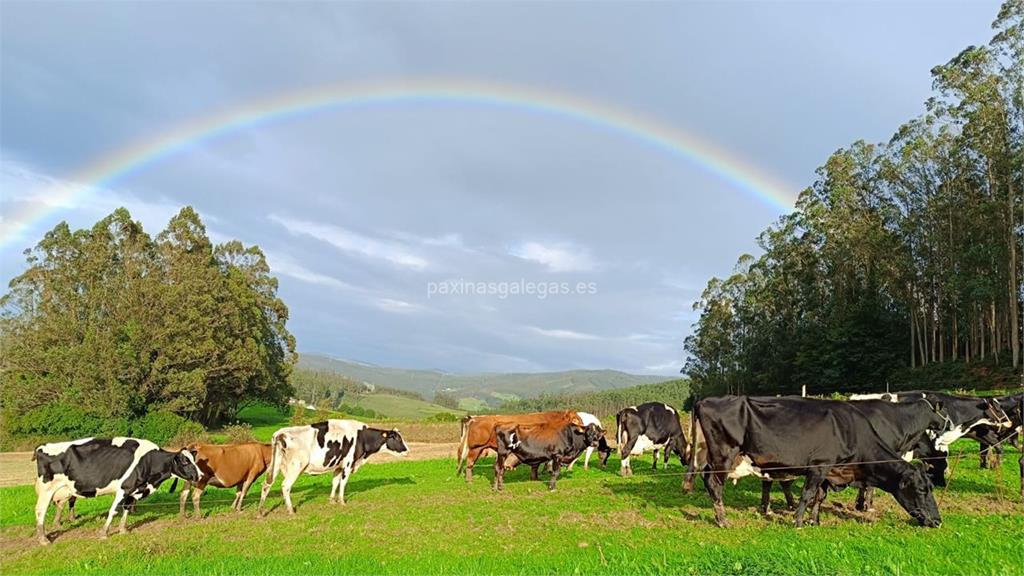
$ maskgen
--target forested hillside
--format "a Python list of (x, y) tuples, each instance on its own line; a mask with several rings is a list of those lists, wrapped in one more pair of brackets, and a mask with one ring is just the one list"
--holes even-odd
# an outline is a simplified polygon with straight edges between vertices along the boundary
[(570, 409), (592, 413), (601, 418), (612, 416), (625, 407), (653, 401), (663, 402), (681, 409), (689, 405), (690, 383), (687, 379), (679, 379), (658, 383), (641, 385), (627, 388), (587, 393), (563, 394), (543, 394), (538, 397), (507, 402), (502, 407), (502, 412), (525, 412)]
[(1021, 344), (1021, 256), (1024, 177), (1024, 33), (1022, 29), (1024, 2), (1009, 1), (999, 10), (990, 44), (968, 47), (945, 64), (932, 68), (934, 94), (925, 104), (925, 113), (898, 127), (888, 143), (856, 142), (835, 152), (817, 172), (815, 183), (801, 193), (794, 212), (782, 217), (759, 236), (760, 256), (741, 255), (731, 277), (711, 279), (695, 307), (701, 313), (693, 335), (686, 339), (687, 370), (699, 393), (798, 393), (802, 384), (812, 392), (883, 389), (885, 385), (953, 387), (1020, 386)]
[(384, 367), (332, 358), (313, 354), (300, 354), (299, 366), (319, 372), (332, 372), (360, 382), (417, 393), (440, 404), (447, 404), (450, 399), (453, 407), (458, 406), (475, 410), (499, 407), (504, 401), (548, 393), (579, 393), (621, 388), (666, 380), (664, 376), (636, 375), (613, 370), (579, 370), (539, 373), (481, 373), (455, 374), (429, 370), (420, 370)]
[(184, 207), (154, 239), (122, 207), (87, 230), (74, 230), (61, 222), (27, 253), (27, 270), (10, 282), (10, 290), (0, 301), (0, 383), (5, 433), (66, 437), (147, 432), (149, 438), (164, 438), (186, 419), (209, 425), (230, 420), (245, 401), (284, 403), (291, 394), (288, 377), (295, 359), (294, 339), (285, 327), (289, 310), (277, 296), (277, 284), (259, 248), (234, 241), (213, 245), (196, 211)]

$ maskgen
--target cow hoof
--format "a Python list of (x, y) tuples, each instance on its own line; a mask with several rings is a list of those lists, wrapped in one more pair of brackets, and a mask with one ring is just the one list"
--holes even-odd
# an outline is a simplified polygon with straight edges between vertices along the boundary
[(101, 532), (99, 536), (99, 539), (102, 540), (107, 540), (109, 537), (107, 533), (105, 532)]
[(37, 540), (39, 544), (45, 546), (51, 544), (51, 543), (48, 537), (44, 535), (39, 535), (41, 536), (38, 536)]

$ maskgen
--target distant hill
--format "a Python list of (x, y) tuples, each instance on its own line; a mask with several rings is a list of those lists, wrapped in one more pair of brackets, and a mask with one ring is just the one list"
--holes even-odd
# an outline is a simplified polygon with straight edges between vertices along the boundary
[(690, 394), (690, 383), (688, 379), (678, 379), (652, 384), (645, 384), (627, 388), (594, 392), (545, 395), (534, 398), (523, 399), (509, 402), (502, 406), (502, 411), (513, 412), (525, 412), (568, 409), (572, 409), (591, 413), (605, 420), (605, 427), (614, 426), (614, 415), (620, 410), (626, 407), (654, 401), (668, 404), (679, 410), (685, 410)]
[(336, 373), (356, 381), (418, 393), (429, 399), (437, 392), (446, 392), (459, 399), (460, 408), (475, 410), (500, 406), (505, 402), (548, 394), (572, 394), (624, 388), (670, 380), (664, 376), (635, 375), (613, 370), (578, 370), (542, 373), (494, 373), (454, 374), (436, 371), (384, 367), (312, 354), (301, 354), (298, 365), (306, 369)]

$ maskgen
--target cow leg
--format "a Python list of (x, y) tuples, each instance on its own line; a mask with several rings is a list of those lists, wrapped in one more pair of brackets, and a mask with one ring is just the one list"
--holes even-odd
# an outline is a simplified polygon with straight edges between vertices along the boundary
[(301, 473), (303, 469), (293, 466), (285, 470), (284, 476), (282, 482), (282, 494), (289, 514), (294, 516), (295, 510), (291, 498), (291, 489), (297, 479)]
[(874, 510), (873, 505), (873, 498), (874, 488), (869, 486), (862, 486), (859, 490), (855, 505), (855, 510), (862, 512), (869, 512)]
[(336, 503), (337, 501), (336, 495), (339, 491), (341, 481), (344, 468), (340, 466), (334, 473), (332, 481), (332, 486), (329, 501), (331, 503)]
[(812, 518), (811, 523), (815, 525), (820, 525), (819, 513), (820, 511), (820, 506), (827, 496), (827, 488), (825, 488), (824, 484), (819, 489), (815, 497), (814, 503), (812, 507)]
[(770, 504), (770, 494), (773, 481), (771, 480), (762, 480), (762, 490), (760, 511), (763, 515), (768, 516), (772, 515)]
[(187, 497), (193, 485), (191, 482), (185, 481), (179, 495), (179, 514), (182, 518), (186, 518), (186, 512), (185, 510)]
[(58, 500), (55, 497), (54, 501), (55, 507), (55, 516), (53, 526), (54, 530), (59, 530), (62, 528), (61, 521), (62, 512), (66, 502), (64, 499)]
[(196, 484), (193, 490), (192, 496), (193, 510), (193, 520), (202, 520), (202, 515), (200, 505), (200, 499), (207, 485), (201, 482)]
[(663, 468), (667, 470), (667, 466), (669, 461), (672, 450), (670, 449), (671, 443), (670, 443), (662, 450), (663, 456), (662, 454), (663, 460)]
[(800, 529), (803, 525), (803, 517), (807, 507), (816, 497), (821, 484), (825, 478), (825, 474), (821, 473), (817, 469), (807, 475), (803, 488), (800, 500), (797, 507), (795, 515), (795, 526)]
[(42, 545), (48, 545), (50, 542), (45, 533), (45, 516), (47, 511), (56, 491), (52, 483), (43, 483), (41, 478), (37, 478), (36, 484), (37, 500), (35, 509), (36, 521), (36, 534), (38, 543)]
[(556, 487), (556, 482), (560, 472), (561, 468), (561, 463), (559, 459), (555, 458), (552, 462), (552, 473), (551, 478), (549, 484), (549, 490), (554, 491)]
[(1021, 499), (1024, 500), (1024, 455), (1023, 453), (1019, 460), (1020, 475), (1021, 481)]
[[(591, 446), (586, 448), (584, 458), (584, 469), (589, 471), (589, 461), (591, 457), (595, 450), (595, 448)], [(571, 471), (571, 465), (570, 468)]]
[[(714, 504), (714, 509), (717, 526), (724, 528), (728, 527), (724, 509), (723, 496), (725, 477), (725, 473), (713, 472), (706, 469), (703, 473), (704, 477), (704, 483), (707, 491)], [(718, 468), (725, 467), (724, 464)]]
[(657, 464), (659, 455), (659, 451), (656, 447), (653, 451), (653, 470), (657, 470)]
[(472, 483), (473, 470), (475, 463), (483, 454), (486, 450), (486, 448), (474, 448), (470, 450), (466, 460), (466, 470), (465, 475), (467, 483)]
[[(503, 479), (505, 468), (505, 456), (499, 450), (494, 466), (495, 474), (494, 489), (498, 491), (503, 491)], [(535, 480), (536, 478), (536, 466), (532, 466), (532, 474)]]
[(535, 481), (539, 479), (539, 473), (538, 475), (539, 468), (539, 464), (536, 464), (531, 466), (531, 480)]
[(778, 481), (782, 489), (787, 505), (790, 510), (795, 510), (797, 506), (792, 493), (792, 486), (795, 481), (791, 479), (789, 480), (784, 480)]
[(256, 479), (256, 477), (250, 477), (246, 479), (241, 488), (238, 499), (237, 511), (240, 512), (242, 511), (242, 503), (249, 490)]
[(625, 443), (620, 445), (620, 455), (621, 459), (620, 468), (620, 476), (631, 476), (633, 475), (630, 463), (630, 455), (636, 443), (636, 438), (627, 433), (627, 439)]
[(345, 471), (342, 475), (340, 482), (339, 480), (337, 500), (340, 504), (345, 505), (345, 490), (348, 480), (351, 476), (352, 470), (347, 468), (342, 467)]
[(119, 505), (124, 500), (125, 496), (124, 492), (119, 489), (116, 493), (111, 507), (109, 511), (104, 525), (100, 533), (100, 539), (107, 539), (109, 532), (109, 528), (117, 511)]
[(127, 518), (129, 511), (128, 507), (125, 507), (123, 511), (121, 519), (119, 525), (118, 534), (123, 534), (127, 533)]

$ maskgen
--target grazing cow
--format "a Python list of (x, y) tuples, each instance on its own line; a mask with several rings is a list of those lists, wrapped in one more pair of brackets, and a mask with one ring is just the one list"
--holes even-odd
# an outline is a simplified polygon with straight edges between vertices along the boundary
[(948, 455), (950, 445), (958, 439), (965, 436), (979, 441), (984, 448), (985, 443), (996, 444), (1003, 435), (1014, 428), (1013, 420), (1003, 409), (1001, 399), (958, 396), (941, 393), (924, 391), (910, 391), (883, 395), (885, 399), (894, 402), (906, 402), (924, 398), (933, 404), (942, 406), (941, 411), (946, 417), (948, 421), (947, 430), (934, 438), (934, 449), (927, 462), (932, 469), (932, 477), (943, 476), (948, 464), (943, 456)]
[(44, 527), (45, 515), (51, 501), (56, 500), (58, 513), (55, 520), (59, 527), (61, 509), (65, 501), (80, 497), (94, 497), (109, 494), (115, 495), (100, 537), (107, 538), (111, 522), (119, 509), (123, 511), (119, 532), (126, 532), (127, 515), (137, 502), (157, 490), (161, 483), (172, 476), (188, 481), (198, 481), (200, 472), (191, 453), (186, 450), (176, 452), (163, 450), (148, 440), (122, 437), (110, 438), (87, 438), (66, 442), (45, 444), (36, 448), (33, 457), (37, 464), (37, 479), (35, 485), (37, 500), (35, 511), (36, 515), (37, 538), (40, 544), (49, 544)]
[(598, 425), (591, 423), (584, 427), (571, 423), (549, 423), (532, 425), (512, 424), (500, 424), (495, 426), (495, 435), (497, 439), (497, 458), (494, 466), (495, 472), (494, 489), (502, 490), (507, 457), (512, 454), (516, 455), (517, 461), (531, 466), (531, 478), (536, 481), (538, 474), (538, 466), (549, 461), (552, 466), (552, 474), (549, 484), (549, 489), (554, 491), (561, 466), (569, 464), (579, 457), (586, 448), (597, 446), (604, 433)]
[[(926, 400), (920, 398), (912, 401), (895, 403), (887, 399), (860, 400), (851, 404), (870, 421), (875, 431), (887, 446), (908, 461), (917, 458), (925, 459), (925, 469), (931, 471), (932, 484), (945, 485), (941, 470), (928, 467), (926, 459), (934, 455), (935, 450), (930, 439), (944, 431), (946, 420), (939, 410), (940, 406), (933, 405)], [(873, 487), (861, 485), (856, 504), (857, 510), (865, 511), (871, 508)], [(762, 480), (761, 512), (767, 515), (771, 514), (769, 499), (772, 480)], [(795, 508), (789, 489), (793, 479), (780, 480), (787, 502), (791, 509)], [(818, 507), (825, 496), (823, 492), (815, 501), (813, 519), (817, 523)]]
[[(589, 460), (595, 450), (598, 452), (601, 466), (604, 467), (612, 451), (607, 442), (606, 438), (602, 435), (596, 447), (592, 446), (587, 447), (583, 456), (585, 470), (589, 469)], [(577, 412), (584, 426), (592, 424), (596, 425), (600, 430), (604, 431), (604, 427), (598, 418), (590, 413), (582, 412)], [(569, 464), (568, 469), (572, 470), (576, 460)]]
[(658, 402), (651, 402), (634, 406), (623, 409), (616, 415), (617, 435), (621, 460), (620, 475), (631, 476), (630, 456), (642, 454), (645, 450), (653, 449), (653, 468), (657, 470), (658, 450), (662, 451), (666, 468), (669, 460), (669, 451), (674, 452), (679, 456), (681, 465), (685, 465), (689, 447), (681, 427), (677, 410), (666, 404)]
[(551, 411), (544, 412), (509, 415), (467, 416), (462, 420), (461, 435), (456, 474), (461, 473), (464, 463), (466, 482), (472, 482), (472, 475), (475, 462), (489, 450), (497, 450), (497, 441), (494, 431), (497, 425), (518, 424), (528, 425), (535, 424), (547, 424), (556, 425), (573, 423), (583, 427), (583, 423), (576, 411)]
[(201, 518), (200, 499), (208, 485), (220, 488), (237, 488), (232, 508), (236, 513), (241, 511), (242, 501), (254, 481), (265, 472), (271, 461), (273, 452), (270, 444), (256, 443), (244, 443), (231, 445), (194, 444), (188, 447), (188, 451), (192, 454), (201, 473), (200, 479), (196, 483), (188, 482), (180, 493), (179, 510), (181, 517), (185, 516), (186, 500), (191, 489), (195, 520)]
[(273, 455), (262, 488), (258, 511), (263, 516), (265, 500), (278, 474), (282, 475), (282, 494), (289, 514), (294, 514), (295, 510), (290, 497), (292, 485), (303, 472), (313, 475), (334, 473), (329, 501), (344, 504), (345, 487), (352, 474), (365, 463), (368, 457), (378, 452), (384, 452), (403, 457), (409, 450), (398, 430), (386, 430), (371, 428), (360, 421), (333, 419), (308, 425), (283, 428), (275, 432), (272, 438)]
[[(805, 509), (817, 496), (819, 489), (826, 480), (833, 486), (844, 486), (854, 482), (879, 487), (892, 494), (904, 509), (923, 526), (936, 527), (942, 523), (929, 480), (920, 468), (906, 462), (884, 442), (867, 416), (850, 402), (785, 397), (784, 398), (734, 397), (705, 398), (695, 406), (695, 444), (693, 462), (687, 474), (687, 484), (692, 486), (692, 474), (700, 473), (714, 505), (716, 520), (719, 526), (726, 526), (722, 494), (725, 481), (753, 474), (762, 478), (804, 476), (805, 480), (795, 516), (796, 527), (802, 526)], [(699, 462), (707, 462), (698, 472)]]

